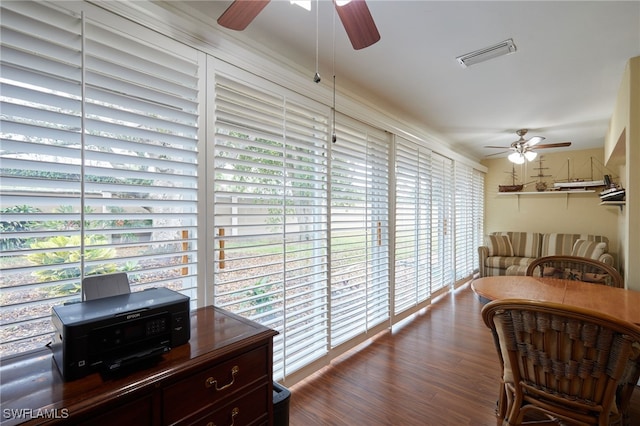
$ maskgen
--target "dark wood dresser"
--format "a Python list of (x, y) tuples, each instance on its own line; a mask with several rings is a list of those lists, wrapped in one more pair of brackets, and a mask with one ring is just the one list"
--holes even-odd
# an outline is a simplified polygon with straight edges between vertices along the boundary
[(1, 425), (57, 423), (87, 425), (214, 425), (218, 426), (269, 425), (273, 423), (272, 340), (277, 332), (216, 307), (204, 307), (191, 312), (191, 337), (189, 343), (174, 348), (157, 362), (118, 376), (106, 377), (96, 373), (71, 382), (63, 382), (48, 348), (3, 360), (0, 370)]

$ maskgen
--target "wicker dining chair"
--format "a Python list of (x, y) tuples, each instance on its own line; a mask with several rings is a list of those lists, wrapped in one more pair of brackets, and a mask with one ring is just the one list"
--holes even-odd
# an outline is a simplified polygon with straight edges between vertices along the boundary
[(564, 255), (558, 256), (548, 256), (537, 258), (529, 264), (526, 271), (526, 275), (534, 276), (560, 278), (602, 284), (619, 288), (624, 288), (623, 278), (617, 270), (611, 266), (599, 261), (593, 259), (581, 257)]
[(517, 425), (525, 424), (524, 419), (533, 414), (546, 416), (549, 420), (548, 424), (557, 424), (558, 420), (567, 422), (591, 425), (618, 425), (628, 423), (628, 407), (633, 387), (638, 379), (640, 356), (640, 330), (629, 323), (595, 312), (567, 305), (545, 302), (513, 299), (492, 301), (483, 307), (482, 314), (485, 324), (491, 329), (503, 370), (497, 414), (499, 424)]

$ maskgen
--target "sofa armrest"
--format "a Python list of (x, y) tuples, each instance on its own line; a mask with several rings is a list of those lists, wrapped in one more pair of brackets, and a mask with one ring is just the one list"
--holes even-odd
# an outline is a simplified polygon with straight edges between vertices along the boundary
[(614, 264), (614, 259), (612, 255), (608, 253), (603, 253), (598, 259), (599, 261), (604, 263), (610, 266), (615, 267)]
[(488, 256), (489, 252), (489, 248), (486, 246), (480, 246), (478, 247), (479, 269), (479, 277), (485, 277), (486, 275), (486, 260)]

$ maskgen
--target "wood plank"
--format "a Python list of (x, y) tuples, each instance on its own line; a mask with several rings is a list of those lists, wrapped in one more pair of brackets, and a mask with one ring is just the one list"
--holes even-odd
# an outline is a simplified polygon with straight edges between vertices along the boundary
[[(446, 425), (496, 425), (494, 411), (498, 392), (499, 363), (493, 340), (480, 315), (482, 304), (466, 284), (454, 294), (445, 295), (403, 326), (377, 336), (372, 343), (338, 358), (329, 366), (305, 380), (291, 387), (290, 418), (291, 425)], [(640, 424), (640, 389), (636, 388), (631, 403), (631, 424)]]

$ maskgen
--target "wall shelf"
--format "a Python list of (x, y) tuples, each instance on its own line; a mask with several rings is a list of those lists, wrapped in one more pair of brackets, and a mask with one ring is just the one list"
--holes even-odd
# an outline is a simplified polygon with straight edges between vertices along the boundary
[(626, 201), (603, 201), (599, 204), (601, 205), (608, 206), (619, 206), (621, 212), (623, 210), (623, 206), (626, 204)]
[(566, 202), (566, 208), (568, 208), (570, 194), (584, 194), (595, 193), (595, 190), (572, 189), (574, 190), (566, 190), (544, 191), (520, 192), (498, 192), (497, 194), (500, 196), (517, 196), (518, 208), (518, 212), (520, 209), (520, 196), (548, 196), (546, 195), (554, 196), (561, 195), (565, 196)]
[(501, 196), (526, 195), (566, 195), (571, 194), (590, 193), (594, 193), (596, 190), (560, 190), (556, 191), (543, 191), (521, 192), (498, 192), (497, 194)]

